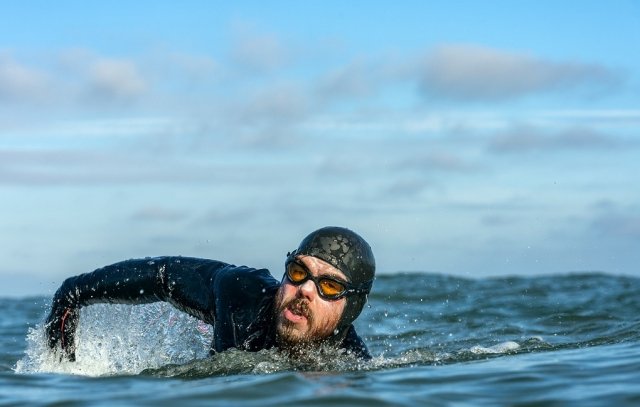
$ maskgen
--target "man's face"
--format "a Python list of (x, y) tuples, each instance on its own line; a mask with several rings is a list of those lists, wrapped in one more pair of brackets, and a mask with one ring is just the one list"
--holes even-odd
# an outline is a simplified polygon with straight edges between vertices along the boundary
[[(290, 346), (317, 342), (330, 336), (334, 331), (346, 305), (346, 301), (344, 297), (337, 300), (328, 300), (321, 298), (315, 284), (311, 279), (299, 285), (294, 285), (285, 277), (277, 293), (275, 305), (278, 341), (281, 346)], [(314, 277), (328, 276), (341, 281), (348, 281), (342, 272), (321, 259), (309, 256), (298, 256), (297, 261), (305, 266)]]

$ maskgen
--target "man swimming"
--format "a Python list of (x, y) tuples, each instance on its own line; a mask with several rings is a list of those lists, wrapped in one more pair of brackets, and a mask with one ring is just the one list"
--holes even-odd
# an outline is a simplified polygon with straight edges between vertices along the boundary
[(165, 257), (124, 261), (67, 279), (56, 292), (45, 326), (49, 345), (53, 349), (62, 349), (62, 355), (71, 361), (75, 360), (75, 332), (81, 307), (97, 303), (114, 303), (137, 304), (166, 301), (178, 309), (213, 326), (212, 354), (232, 348), (253, 351), (275, 347), (294, 351), (324, 344), (342, 349), (366, 359), (371, 357), (365, 344), (357, 334), (352, 324), (362, 311), (375, 276), (375, 261), (370, 246), (363, 238), (351, 230), (340, 227), (324, 227), (313, 232), (303, 239), (298, 248), (287, 254), (283, 279), (280, 283), (266, 270), (233, 265), (214, 260), (182, 257)]

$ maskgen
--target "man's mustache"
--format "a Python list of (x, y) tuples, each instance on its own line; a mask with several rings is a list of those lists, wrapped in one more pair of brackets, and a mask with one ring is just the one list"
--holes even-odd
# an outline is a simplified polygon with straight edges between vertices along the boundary
[(303, 316), (309, 321), (311, 321), (313, 317), (308, 305), (308, 301), (302, 298), (294, 298), (283, 305), (281, 311), (287, 308), (293, 313), (299, 315)]

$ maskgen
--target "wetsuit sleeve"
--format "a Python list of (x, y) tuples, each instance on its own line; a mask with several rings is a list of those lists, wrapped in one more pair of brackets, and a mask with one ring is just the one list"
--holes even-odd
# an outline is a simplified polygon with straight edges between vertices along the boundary
[(51, 311), (46, 320), (45, 327), (49, 346), (55, 349), (60, 346), (65, 356), (71, 360), (75, 359), (74, 337), (80, 309), (84, 306), (100, 303), (140, 304), (161, 301), (167, 301), (178, 309), (211, 324), (215, 317), (213, 292), (211, 288), (216, 275), (222, 269), (230, 265), (212, 260), (178, 257), (164, 257), (151, 259), (128, 260), (101, 268), (89, 273), (82, 274), (65, 280), (54, 296)]

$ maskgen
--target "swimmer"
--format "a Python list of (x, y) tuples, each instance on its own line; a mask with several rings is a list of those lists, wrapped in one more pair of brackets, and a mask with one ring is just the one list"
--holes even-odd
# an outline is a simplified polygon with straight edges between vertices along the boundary
[(161, 301), (168, 302), (178, 309), (213, 326), (213, 340), (209, 352), (213, 354), (233, 348), (249, 351), (276, 348), (296, 352), (323, 344), (342, 349), (364, 359), (371, 359), (370, 354), (363, 340), (358, 336), (352, 323), (360, 314), (367, 300), (375, 274), (375, 261), (370, 246), (363, 238), (351, 230), (340, 227), (324, 227), (313, 232), (304, 238), (297, 249), (287, 254), (284, 277), (279, 283), (268, 270), (237, 266), (214, 260), (184, 257), (164, 257), (122, 261), (90, 272), (66, 279), (54, 295), (51, 311), (46, 320), (45, 328), (50, 348), (59, 350), (66, 359), (75, 361), (75, 333), (81, 307), (98, 303), (140, 304)]

